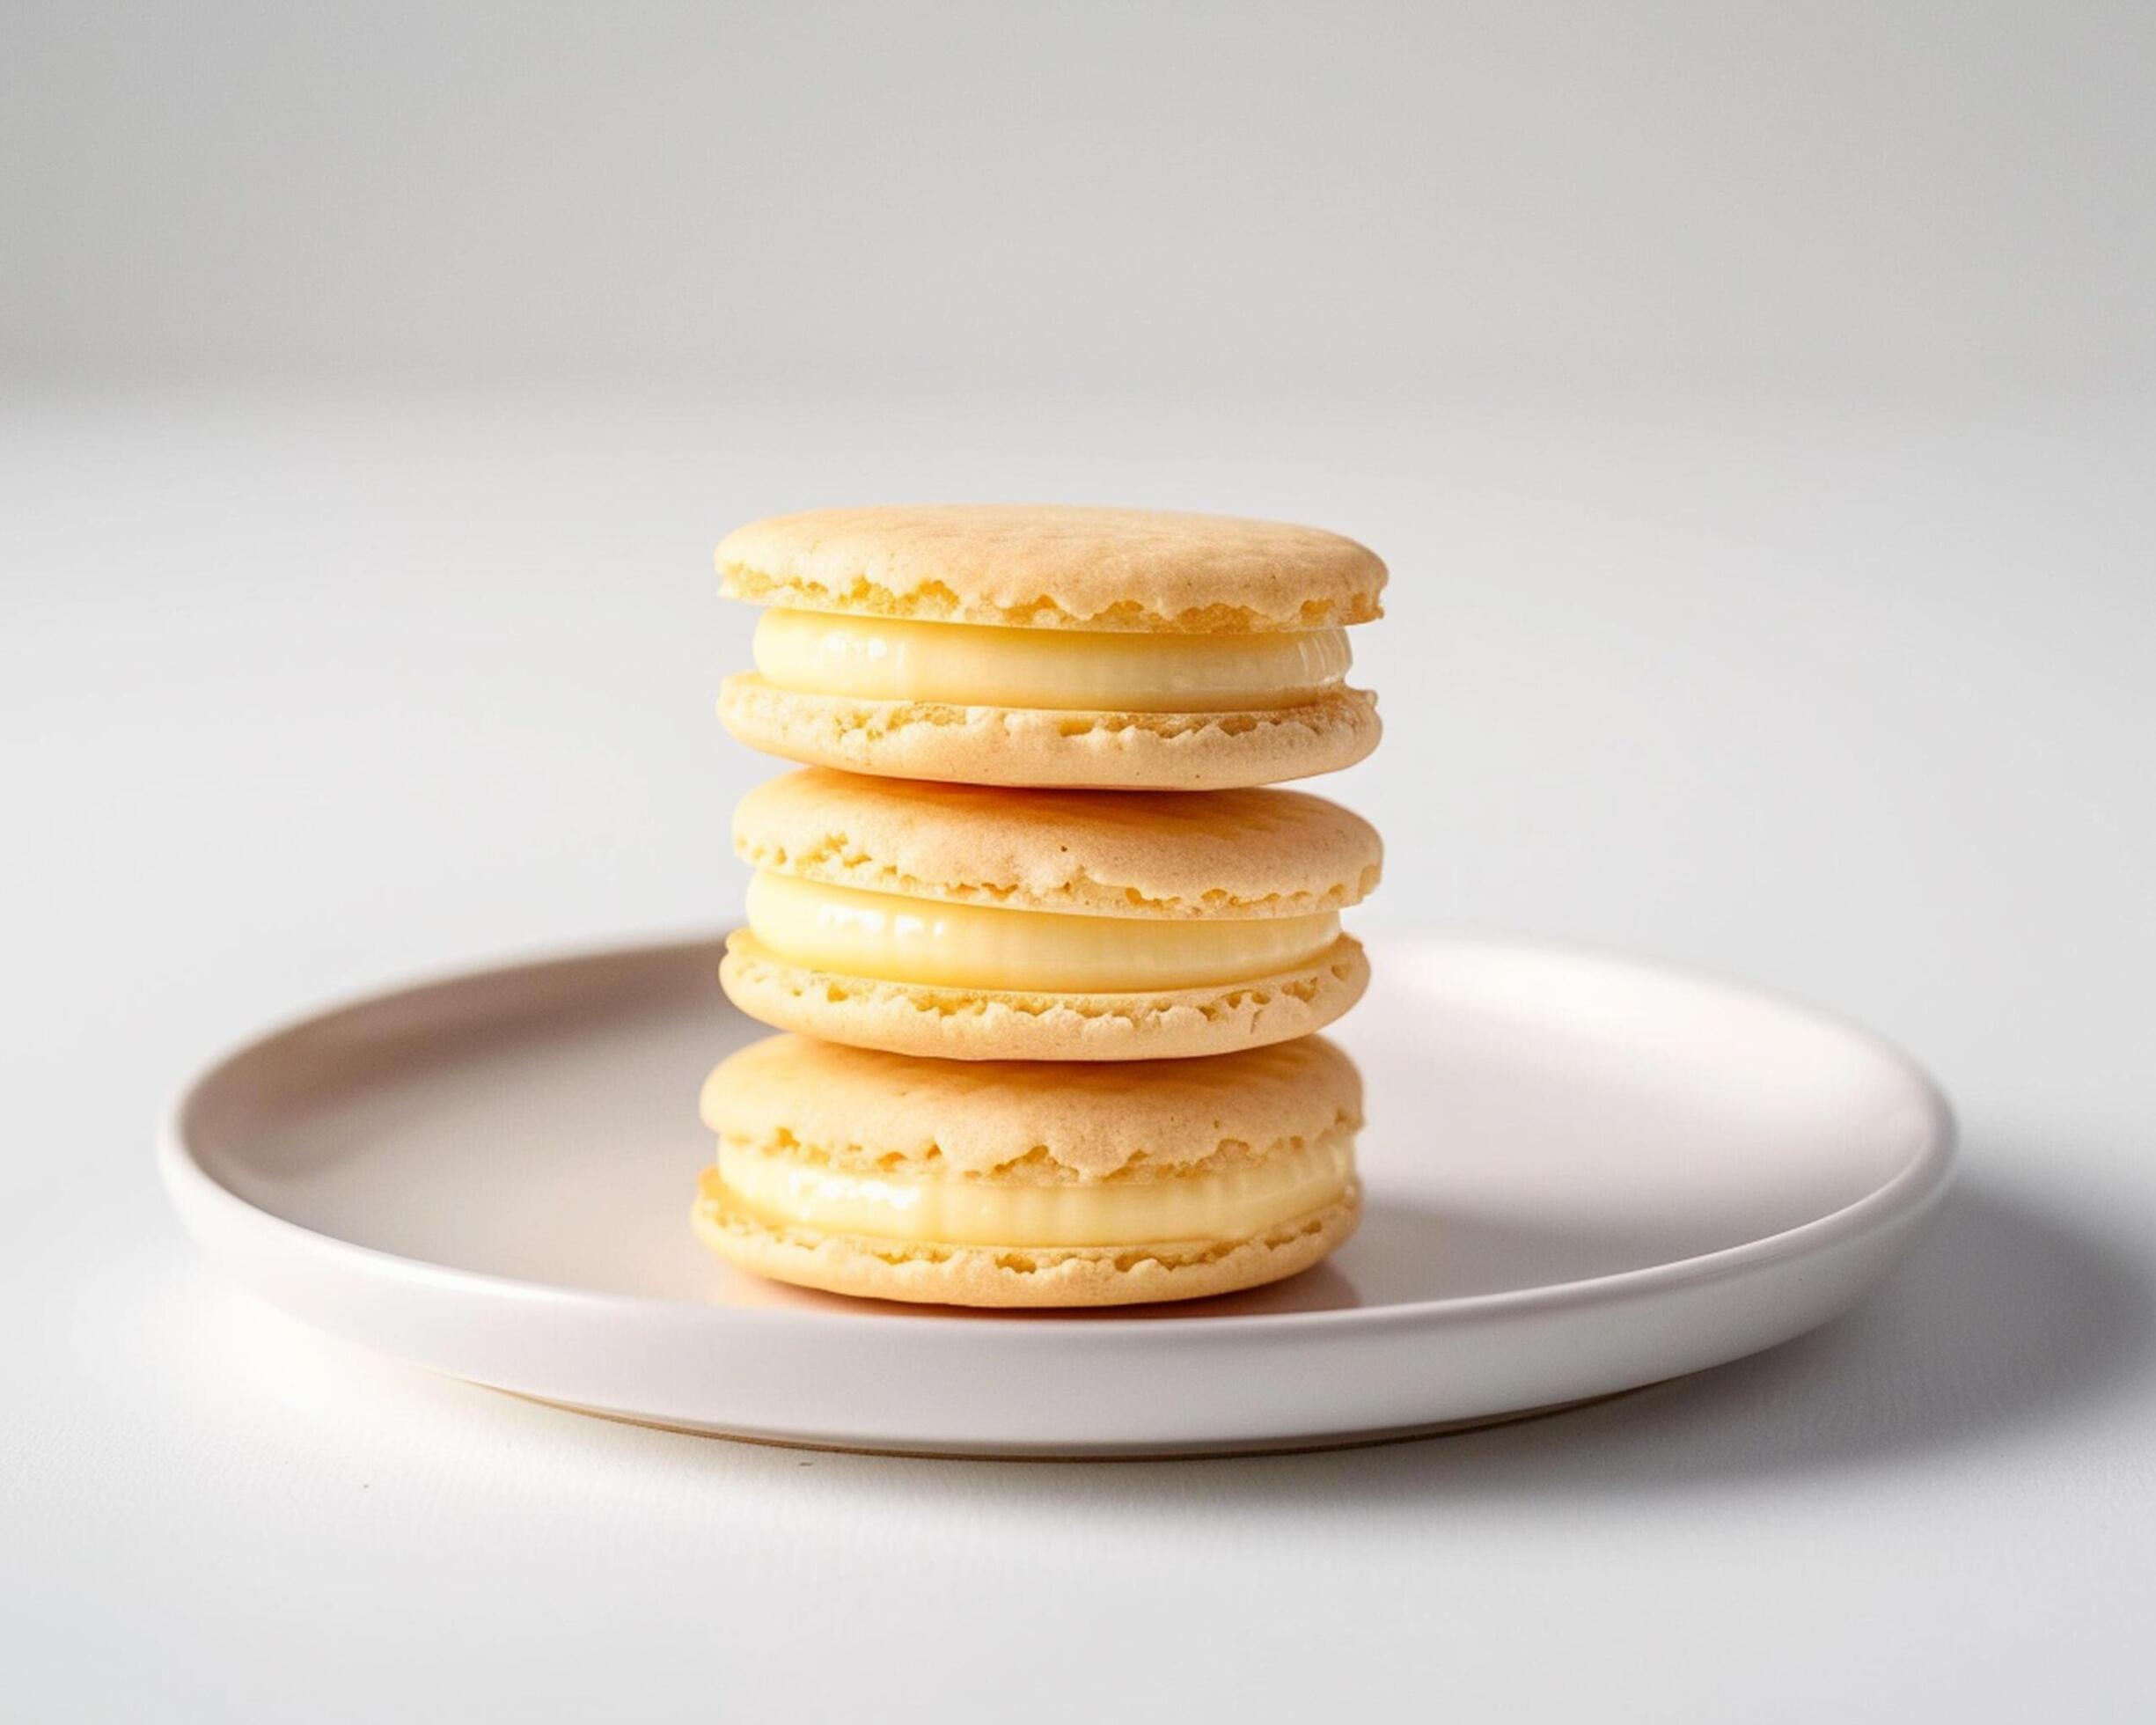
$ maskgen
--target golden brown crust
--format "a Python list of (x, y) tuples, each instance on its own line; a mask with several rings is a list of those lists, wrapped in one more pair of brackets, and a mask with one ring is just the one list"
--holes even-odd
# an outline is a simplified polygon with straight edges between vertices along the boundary
[(752, 789), (737, 807), (732, 827), (736, 853), (757, 868), (819, 882), (948, 901), (1131, 918), (1265, 917), (1315, 914), (1358, 904), (1378, 882), (1382, 843), (1370, 825), (1340, 806), (1302, 792), (1246, 789), (1203, 793), (1020, 790), (867, 777), (820, 767), (785, 774)]
[(1331, 532), (1284, 524), (1188, 513), (1049, 505), (930, 505), (830, 509), (761, 520), (730, 532), (716, 549), (722, 591), (730, 597), (797, 609), (1017, 627), (1177, 633), (1263, 633), (1351, 625), (1378, 617), (1386, 567), (1369, 549)]
[(732, 1209), (715, 1169), (705, 1171), (693, 1212), (694, 1227), (707, 1246), (755, 1275), (840, 1294), (902, 1302), (1002, 1308), (1098, 1306), (1188, 1299), (1223, 1294), (1273, 1281), (1313, 1266), (1352, 1236), (1360, 1217), (1360, 1188), (1353, 1185), (1337, 1202), (1240, 1241), (1167, 1246), (1035, 1249), (920, 1246), (767, 1226)]
[(989, 786), (1162, 791), (1208, 791), (1273, 784), (1340, 770), (1368, 756), (1382, 735), (1374, 694), (1342, 686), (1303, 705), (1268, 711), (1170, 714), (1065, 711), (861, 699), (780, 690), (748, 672), (724, 679), (717, 708), (722, 720), (737, 740), (782, 759), (871, 775)]
[(744, 1012), (774, 1027), (861, 1047), (961, 1061), (1131, 1061), (1213, 1055), (1289, 1040), (1321, 1029), (1348, 1011), (1367, 987), (1369, 971), (1360, 943), (1345, 934), (1316, 962), (1259, 979), (1214, 987), (1135, 994), (1038, 994), (964, 989), (857, 978), (810, 970), (780, 960), (744, 929), (730, 937), (719, 976), (728, 995)]
[(1361, 1084), (1354, 1066), (1333, 1044), (1318, 1036), (1203, 1059), (1139, 1065), (927, 1060), (788, 1034), (766, 1038), (731, 1055), (712, 1072), (701, 1093), (701, 1119), (723, 1141), (857, 1171), (988, 1178), (1030, 1185), (1082, 1180), (1172, 1178), (1233, 1163), (1262, 1162), (1361, 1125)]

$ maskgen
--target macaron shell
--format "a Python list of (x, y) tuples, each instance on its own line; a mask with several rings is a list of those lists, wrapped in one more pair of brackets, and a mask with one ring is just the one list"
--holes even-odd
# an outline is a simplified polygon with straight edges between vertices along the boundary
[(1382, 842), (1370, 824), (1336, 804), (1298, 791), (1248, 789), (1195, 794), (1000, 789), (880, 778), (810, 767), (758, 785), (737, 804), (732, 825), (736, 854), (753, 867), (810, 881), (949, 902), (1144, 920), (1293, 917), (1339, 910), (1360, 902), (1376, 885), (1382, 868)]
[(1306, 1038), (1202, 1061), (1179, 1061), (1141, 1068), (1073, 1063), (964, 1062), (919, 1060), (792, 1034), (766, 1038), (732, 1053), (709, 1074), (699, 1102), (703, 1124), (723, 1140), (775, 1149), (791, 1144), (830, 1167), (886, 1174), (927, 1172), (1021, 1184), (1118, 1178), (1141, 1159), (1148, 1175), (1176, 1174), (1281, 1154), (1362, 1122), (1362, 1083), (1352, 1061), (1324, 1037)]
[(699, 1238), (725, 1259), (759, 1276), (843, 1295), (910, 1303), (1001, 1308), (1104, 1306), (1206, 1297), (1272, 1282), (1315, 1265), (1353, 1234), (1360, 1215), (1360, 1187), (1353, 1186), (1337, 1202), (1243, 1240), (1188, 1245), (1031, 1249), (915, 1245), (766, 1225), (731, 1208), (715, 1168), (703, 1174), (693, 1215)]
[(1339, 770), (1362, 760), (1376, 747), (1381, 734), (1375, 697), (1368, 691), (1339, 687), (1309, 703), (1282, 709), (1226, 713), (1111, 713), (1022, 708), (859, 699), (776, 689), (753, 672), (726, 678), (718, 701), (719, 716), (735, 738), (759, 751), (798, 762), (880, 776), (1001, 787), (1202, 791), (1264, 786)]
[(1360, 942), (1344, 934), (1316, 964), (1258, 979), (1211, 987), (1140, 994), (1027, 994), (912, 984), (818, 972), (782, 961), (744, 929), (730, 936), (719, 974), (725, 991), (739, 1009), (773, 1027), (862, 1048), (953, 1060), (1101, 1061), (1199, 1057), (1283, 1042), (1322, 1029), (1351, 1009), (1368, 986), (1369, 970)]
[(1387, 570), (1376, 554), (1354, 541), (1321, 529), (1236, 518), (1083, 506), (985, 505), (884, 506), (822, 510), (754, 522), (727, 535), (715, 554), (726, 596), (795, 609), (1014, 627), (1177, 633), (1262, 633), (1343, 626), (1375, 619)]

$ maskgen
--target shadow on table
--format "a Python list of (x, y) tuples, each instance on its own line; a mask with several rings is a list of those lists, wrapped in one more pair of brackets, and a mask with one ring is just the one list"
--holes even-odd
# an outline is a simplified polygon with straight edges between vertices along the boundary
[(1657, 1488), (1803, 1475), (1999, 1442), (2084, 1413), (2129, 1389), (2156, 1365), (2156, 1281), (2130, 1243), (2054, 1209), (2029, 1193), (1967, 1178), (1953, 1193), (1909, 1263), (1852, 1315), (1757, 1356), (1580, 1409), (1497, 1428), (1321, 1458), (1304, 1481), (1286, 1458), (1250, 1461), (1283, 1496), (1369, 1497), (1514, 1487), (1540, 1494)]

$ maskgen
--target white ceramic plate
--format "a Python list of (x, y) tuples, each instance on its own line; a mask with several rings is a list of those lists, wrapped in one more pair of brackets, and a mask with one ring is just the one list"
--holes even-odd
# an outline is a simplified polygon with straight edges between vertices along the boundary
[(1602, 1396), (1721, 1362), (1797, 1335), (1847, 1307), (1887, 1272), (1944, 1190), (1952, 1160), (1952, 1122), (1937, 1090), (1895, 1049), (1830, 1018), (1722, 983), (1570, 950), (1431, 939), (1379, 946), (1374, 990), (1338, 1034), (1365, 1071), (1370, 1125), (1360, 1146), (1368, 1207), (1360, 1234), (1325, 1265), (1272, 1288), (1206, 1302), (1101, 1313), (988, 1314), (863, 1303), (765, 1284), (719, 1265), (693, 1241), (686, 1218), (696, 1173), (712, 1150), (693, 1109), (700, 1080), (716, 1057), (759, 1032), (719, 995), (715, 943), (610, 951), (465, 975), (331, 1010), (250, 1045), (209, 1070), (180, 1102), (161, 1152), (172, 1201), (202, 1246), (260, 1295), (324, 1329), (447, 1374), (600, 1413), (756, 1439), (905, 1452), (1076, 1455), (1240, 1450), (1349, 1442), (1482, 1422)]

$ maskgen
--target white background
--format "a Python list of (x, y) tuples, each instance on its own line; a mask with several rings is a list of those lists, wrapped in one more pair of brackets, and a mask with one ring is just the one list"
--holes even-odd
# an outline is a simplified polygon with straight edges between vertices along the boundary
[[(2156, 680), (2156, 273), (2149, 13), (2128, 7), (1091, 10), (1052, 25), (1022, 12), (36, 6), (0, 22), (0, 727), (6, 771), (6, 1092), (15, 1105), (0, 1249), (0, 1714), (40, 1719), (589, 1717), (605, 1712), (1097, 1717), (1104, 1707), (1654, 1719), (2145, 1717), (2156, 1506), (2156, 1097), (2151, 686)], [(767, 769), (719, 733), (708, 702), (748, 629), (710, 596), (709, 543), (741, 518), (822, 501), (958, 496), (1135, 501), (1317, 520), (1369, 540), (1395, 565), (1389, 619), (1357, 641), (1390, 727), (1383, 752), (1326, 787), (1386, 829), (1389, 878), (1361, 928), (1429, 921), (1577, 938), (1739, 973), (1866, 1019), (1932, 1065), (1964, 1118), (1966, 1178), (1915, 1262), (1856, 1317), (1761, 1359), (1551, 1421), (1356, 1454), (1225, 1463), (1008, 1466), (795, 1455), (582, 1421), (369, 1359), (254, 1305), (199, 1264), (163, 1209), (148, 1151), (163, 1100), (220, 1046), (324, 997), (469, 960), (727, 922), (742, 885), (723, 840), (730, 800)]]

